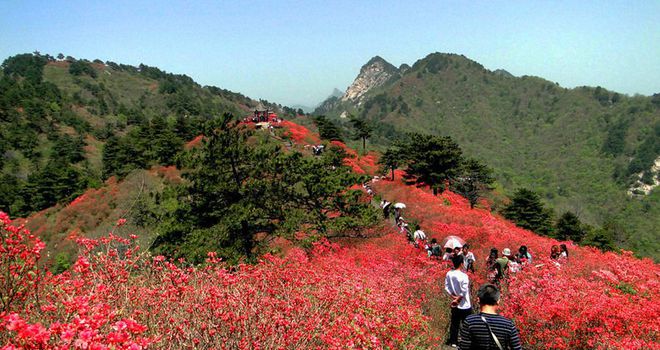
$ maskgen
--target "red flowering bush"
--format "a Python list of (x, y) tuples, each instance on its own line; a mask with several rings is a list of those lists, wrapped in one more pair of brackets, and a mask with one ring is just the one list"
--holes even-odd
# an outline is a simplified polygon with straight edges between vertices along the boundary
[[(205, 267), (194, 267), (141, 253), (135, 242), (112, 235), (96, 240), (79, 238), (80, 255), (70, 271), (55, 276), (40, 272), (42, 291), (40, 297), (27, 298), (22, 308), (9, 310), (0, 314), (0, 341), (8, 348), (45, 348), (136, 349), (148, 347), (167, 348), (334, 348), (404, 348), (427, 347), (434, 341), (429, 317), (421, 309), (440, 294), (437, 282), (443, 272), (440, 267), (422, 256), (399, 236), (388, 235), (350, 249), (326, 242), (317, 243), (309, 253), (294, 247), (286, 257), (265, 256), (257, 265), (242, 265), (229, 269), (211, 252)], [(15, 231), (6, 219), (2, 232)], [(22, 251), (34, 252), (30, 245), (24, 245)]]
[(538, 236), (482, 209), (471, 209), (465, 199), (449, 191), (434, 197), (430, 192), (394, 181), (378, 181), (374, 186), (387, 200), (404, 202), (407, 206), (403, 214), (408, 220), (417, 220), (428, 235), (440, 239), (448, 235), (458, 235), (469, 242), (477, 258), (477, 273), (470, 275), (473, 290), (486, 281), (484, 263), (490, 248), (495, 247), (501, 252), (506, 246), (516, 252), (519, 246), (526, 245), (534, 256), (533, 265), (525, 267), (505, 282), (501, 308), (502, 314), (513, 319), (519, 329), (526, 349), (583, 349), (587, 348), (610, 349), (660, 349), (660, 325), (657, 321), (660, 317), (660, 268), (649, 259), (636, 259), (629, 253), (603, 253), (593, 248), (578, 246), (565, 241), (569, 248), (569, 259), (557, 263), (549, 258), (551, 246), (560, 243), (554, 239)]
[[(96, 240), (78, 237), (79, 256), (69, 271), (53, 276), (37, 266), (44, 244), (24, 228), (11, 226), (8, 216), (0, 212), (0, 301), (0, 345), (5, 349), (128, 349), (159, 348), (268, 349), (395, 349), (430, 348), (441, 341), (448, 325), (448, 298), (440, 287), (448, 267), (409, 245), (401, 234), (380, 228), (380, 236), (370, 231), (368, 241), (347, 241), (345, 246), (320, 241), (309, 252), (290, 247), (284, 257), (267, 255), (257, 264), (228, 267), (213, 253), (209, 253), (206, 266), (191, 266), (182, 261), (175, 262), (140, 251), (134, 235), (127, 239), (111, 235)], [(652, 261), (635, 259), (629, 254), (604, 253), (568, 243), (571, 257), (559, 263), (549, 260), (549, 249), (558, 241), (536, 235), (482, 209), (472, 209), (464, 198), (448, 191), (439, 196), (396, 181), (375, 181), (373, 188), (389, 201), (406, 203), (405, 218), (417, 221), (430, 237), (457, 235), (469, 241), (477, 258), (475, 274), (470, 274), (473, 289), (486, 281), (484, 263), (490, 247), (513, 249), (526, 244), (535, 260), (503, 283), (502, 313), (516, 322), (526, 349), (659, 349), (660, 289), (660, 269)], [(347, 151), (352, 157), (345, 161), (357, 171), (369, 173), (376, 163), (372, 155), (361, 157)], [(284, 122), (295, 142), (317, 142), (317, 136), (293, 123)], [(86, 206), (92, 193), (75, 200), (70, 207)]]
[(45, 244), (21, 226), (17, 227), (10, 225), (11, 221), (5, 213), (0, 211), (0, 234), (2, 238), (0, 242), (0, 313), (6, 314), (23, 309), (33, 295), (37, 292), (41, 278), (38, 269), (37, 263), (41, 256), (40, 252), (44, 248)]
[(304, 144), (317, 144), (321, 141), (317, 134), (313, 133), (305, 127), (301, 125), (284, 120), (278, 124), (287, 129), (287, 134), (294, 142)]

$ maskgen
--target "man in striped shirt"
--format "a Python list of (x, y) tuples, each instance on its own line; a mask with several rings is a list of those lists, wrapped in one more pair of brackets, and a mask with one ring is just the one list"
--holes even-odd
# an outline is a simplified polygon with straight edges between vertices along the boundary
[(460, 331), (459, 344), (459, 349), (465, 350), (474, 349), (483, 349), (502, 350), (507, 349), (518, 350), (522, 350), (519, 334), (517, 329), (511, 320), (497, 314), (500, 296), (500, 292), (496, 286), (491, 284), (483, 284), (478, 291), (478, 300), (482, 311), (478, 314), (474, 314), (467, 317), (463, 323)]

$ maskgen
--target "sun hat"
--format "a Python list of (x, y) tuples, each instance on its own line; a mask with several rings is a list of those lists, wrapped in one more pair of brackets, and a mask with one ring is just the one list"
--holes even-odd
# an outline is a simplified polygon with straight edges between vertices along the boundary
[(503, 248), (502, 254), (506, 256), (512, 255), (511, 254), (511, 252), (509, 248), (505, 248), (504, 250)]

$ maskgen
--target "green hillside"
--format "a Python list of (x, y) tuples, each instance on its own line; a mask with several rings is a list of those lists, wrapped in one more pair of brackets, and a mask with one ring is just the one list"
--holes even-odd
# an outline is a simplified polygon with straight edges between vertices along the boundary
[(504, 71), (489, 71), (479, 64), (459, 55), (434, 53), (419, 61), (386, 84), (368, 91), (359, 106), (337, 100), (328, 104), (333, 108), (322, 112), (343, 122), (338, 115), (347, 112), (372, 122), (375, 128), (373, 143), (384, 146), (404, 132), (418, 132), (452, 136), (468, 155), (481, 159), (494, 168), (499, 183), (509, 194), (519, 187), (530, 188), (539, 193), (558, 215), (568, 210), (576, 213), (583, 222), (598, 226), (608, 222), (620, 227), (614, 238), (621, 246), (658, 259), (660, 248), (660, 220), (657, 189), (648, 196), (640, 195), (630, 196), (625, 193), (642, 172), (642, 182), (653, 183), (659, 174), (649, 170), (660, 153), (660, 94), (653, 97), (623, 95), (598, 87), (562, 88), (558, 84), (536, 77), (515, 77)]
[[(144, 64), (136, 67), (107, 62), (66, 59), (25, 53), (4, 60), (0, 80), (0, 210), (24, 224), (46, 243), (46, 262), (57, 272), (69, 268), (76, 254), (74, 241), (80, 237), (95, 238), (122, 227), (141, 232), (140, 243), (157, 253), (197, 263), (203, 262), (211, 250), (226, 262), (256, 261), (258, 256), (273, 249), (271, 242), (278, 238), (304, 245), (329, 235), (352, 236), (375, 224), (378, 211), (361, 198), (361, 191), (346, 189), (364, 182), (366, 178), (342, 163), (348, 152), (338, 145), (329, 145), (323, 155), (314, 158), (302, 144), (295, 147), (289, 123), (280, 123), (267, 131), (238, 121), (256, 108), (265, 108), (289, 119), (298, 111), (263, 101), (254, 101), (239, 94), (213, 87), (201, 87), (187, 76), (170, 74)], [(299, 137), (310, 132), (303, 127), (294, 126)]]
[[(156, 164), (172, 164), (176, 153), (182, 144), (198, 135), (203, 122), (228, 112), (241, 117), (260, 103), (278, 111), (280, 107), (264, 101), (255, 101), (237, 93), (211, 86), (201, 86), (185, 75), (172, 74), (145, 65), (133, 66), (97, 60), (91, 61), (62, 56), (58, 58), (37, 53), (17, 55), (4, 60), (0, 74), (0, 193), (0, 209), (14, 217), (27, 215), (59, 203), (70, 201), (90, 187), (98, 187), (111, 175), (125, 176), (134, 169), (144, 169)], [(115, 153), (105, 152), (112, 159), (104, 165), (104, 146), (109, 140)]]

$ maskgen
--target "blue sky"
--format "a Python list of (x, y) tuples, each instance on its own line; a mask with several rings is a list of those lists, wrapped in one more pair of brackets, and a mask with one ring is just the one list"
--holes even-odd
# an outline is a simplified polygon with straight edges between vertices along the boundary
[(568, 87), (585, 85), (600, 86), (623, 93), (649, 95), (660, 91), (660, 1), (300, 1), (80, 1), (66, 0), (32, 1), (6, 0), (0, 3), (0, 58), (36, 50), (54, 55), (61, 53), (79, 58), (110, 60), (133, 65), (144, 63), (170, 72), (187, 74), (203, 85), (213, 85), (287, 105), (300, 104), (313, 105), (321, 101), (336, 87), (343, 90), (352, 82), (362, 65), (378, 54), (395, 65), (410, 64), (432, 52), (446, 52), (462, 54), (492, 70), (502, 68), (516, 75), (536, 75)]

